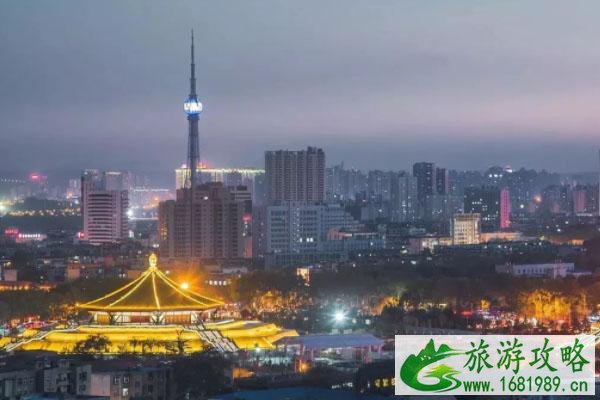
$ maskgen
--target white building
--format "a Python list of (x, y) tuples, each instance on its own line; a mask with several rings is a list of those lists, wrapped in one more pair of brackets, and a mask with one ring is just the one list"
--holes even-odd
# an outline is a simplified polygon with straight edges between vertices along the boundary
[(495, 269), (497, 273), (503, 273), (516, 276), (537, 277), (546, 277), (554, 279), (561, 277), (565, 277), (573, 274), (575, 270), (574, 263), (560, 263), (525, 264), (511, 264), (497, 265)]
[[(106, 176), (113, 178), (113, 174), (107, 175), (105, 173), (103, 180), (97, 170), (88, 170), (83, 173), (82, 178), (82, 199), (81, 203), (83, 218), (83, 225), (84, 239), (92, 244), (114, 243), (122, 240), (126, 238), (128, 233), (128, 218), (127, 213), (129, 205), (128, 196), (128, 192), (125, 190), (114, 189), (115, 183), (109, 179), (107, 184)], [(113, 189), (106, 189), (111, 186)]]

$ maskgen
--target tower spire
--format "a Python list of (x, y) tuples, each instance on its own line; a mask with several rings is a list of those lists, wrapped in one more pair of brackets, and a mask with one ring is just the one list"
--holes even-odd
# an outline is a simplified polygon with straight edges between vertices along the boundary
[(190, 97), (194, 97), (195, 98), (197, 96), (196, 91), (195, 64), (194, 47), (194, 33), (192, 28), (191, 33), (191, 65), (190, 86)]
[(196, 90), (195, 59), (194, 33), (191, 29), (190, 64), (190, 91), (187, 99), (184, 104), (184, 109), (187, 115), (189, 129), (188, 130), (188, 167), (190, 170), (188, 182), (185, 183), (188, 188), (192, 188), (199, 182), (197, 170), (197, 166), (199, 159), (198, 123), (199, 115), (202, 111), (202, 103), (198, 101)]

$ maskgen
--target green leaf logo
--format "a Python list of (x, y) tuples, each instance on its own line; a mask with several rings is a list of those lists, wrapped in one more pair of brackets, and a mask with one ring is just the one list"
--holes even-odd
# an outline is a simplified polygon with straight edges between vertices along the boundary
[(440, 364), (425, 373), (425, 377), (432, 378), (437, 378), (438, 382), (431, 384), (426, 384), (419, 381), (418, 376), (422, 370), (432, 364), (449, 357), (464, 354), (464, 351), (453, 349), (442, 343), (436, 351), (434, 342), (432, 338), (423, 349), (417, 355), (411, 354), (403, 363), (400, 370), (400, 379), (407, 385), (416, 390), (431, 392), (443, 392), (455, 389), (462, 385), (461, 381), (453, 376), (460, 372), (444, 364)]

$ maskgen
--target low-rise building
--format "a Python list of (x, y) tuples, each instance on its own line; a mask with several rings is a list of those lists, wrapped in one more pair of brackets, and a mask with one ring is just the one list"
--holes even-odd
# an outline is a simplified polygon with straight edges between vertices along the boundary
[(453, 241), (451, 237), (443, 236), (419, 236), (417, 237), (410, 237), (409, 240), (408, 250), (410, 254), (419, 254), (426, 250), (433, 252), (437, 246), (451, 246)]
[(142, 366), (114, 363), (106, 363), (95, 366), (91, 376), (91, 387), (88, 394), (95, 396), (104, 396), (108, 397), (112, 400), (128, 400), (134, 398), (142, 398), (150, 400), (165, 400), (173, 398), (175, 389), (174, 384), (173, 371), (171, 367), (163, 364), (154, 366)]
[(496, 242), (508, 242), (523, 241), (524, 237), (522, 232), (514, 231), (496, 231), (492, 232), (481, 232), (480, 237), (481, 243)]
[(563, 263), (557, 262), (555, 263), (525, 264), (511, 264), (497, 265), (495, 269), (497, 273), (503, 273), (516, 276), (537, 277), (547, 277), (555, 279), (556, 278), (569, 276), (575, 274), (575, 267), (574, 263)]
[(85, 364), (80, 365), (72, 360), (66, 359), (58, 359), (56, 360), (46, 361), (40, 366), (39, 377), (42, 387), (40, 388), (43, 393), (48, 393), (78, 395), (87, 395), (90, 387), (91, 377), (91, 364)]
[(30, 367), (11, 365), (0, 369), (0, 399), (7, 400), (17, 400), (36, 392), (36, 373), (35, 369)]

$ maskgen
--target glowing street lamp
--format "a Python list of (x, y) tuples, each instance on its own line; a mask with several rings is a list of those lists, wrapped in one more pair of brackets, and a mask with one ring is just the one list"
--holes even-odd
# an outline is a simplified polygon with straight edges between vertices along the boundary
[(339, 310), (335, 312), (333, 316), (334, 322), (340, 324), (344, 322), (346, 318), (346, 315), (344, 311), (340, 310)]

